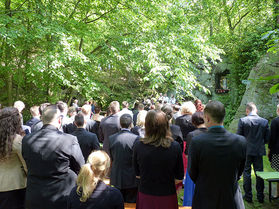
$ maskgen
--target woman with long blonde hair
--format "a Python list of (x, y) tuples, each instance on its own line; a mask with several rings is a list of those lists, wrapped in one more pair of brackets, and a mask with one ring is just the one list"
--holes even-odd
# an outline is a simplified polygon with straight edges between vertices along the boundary
[(107, 185), (103, 182), (105, 177), (106, 176), (110, 166), (110, 159), (106, 152), (100, 150), (91, 153), (88, 158), (87, 162), (81, 169), (77, 179), (77, 186), (73, 188), (70, 194), (68, 201), (68, 209), (87, 209), (91, 208), (98, 209), (124, 209), (124, 201), (120, 191)]

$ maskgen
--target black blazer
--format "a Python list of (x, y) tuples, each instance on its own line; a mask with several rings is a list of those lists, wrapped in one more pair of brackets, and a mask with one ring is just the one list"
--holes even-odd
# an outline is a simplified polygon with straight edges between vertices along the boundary
[(81, 202), (80, 199), (81, 196), (77, 194), (77, 187), (73, 188), (68, 199), (68, 205), (67, 209), (120, 209), (124, 209), (124, 201), (122, 195), (118, 189), (108, 186), (100, 180), (95, 189), (89, 198), (86, 202)]
[(31, 127), (36, 123), (40, 121), (40, 119), (33, 117), (31, 119), (26, 122), (26, 125), (30, 127)]
[(238, 181), (244, 169), (246, 157), (246, 142), (245, 137), (227, 132), (224, 128), (210, 128), (207, 133), (203, 133), (193, 138), (189, 149), (188, 162), (188, 171), (191, 178), (196, 185), (195, 188), (192, 206), (195, 209), (237, 209), (234, 197), (238, 186)]
[(179, 143), (179, 144), (181, 148), (182, 153), (183, 151), (183, 137), (180, 127), (178, 125), (174, 125), (172, 124), (171, 123), (170, 128), (172, 134), (172, 138)]
[(100, 128), (99, 132), (100, 136), (100, 141), (104, 142), (103, 143), (103, 148), (109, 155), (109, 136), (110, 136), (120, 131), (120, 118), (118, 114), (114, 114), (102, 119), (100, 124)]
[(239, 120), (237, 134), (241, 135), (245, 137), (247, 141), (247, 155), (256, 156), (261, 156), (266, 155), (265, 145), (268, 141), (269, 135), (269, 129), (268, 122), (266, 119), (262, 118), (255, 114), (252, 114), (242, 118)]
[(85, 130), (84, 128), (78, 128), (77, 130), (72, 133), (72, 135), (76, 136), (78, 140), (81, 150), (85, 160), (85, 162), (87, 161), (88, 157), (92, 151), (97, 150), (101, 149), (100, 148), (99, 142), (96, 134), (90, 132)]
[(270, 154), (279, 154), (279, 117), (278, 117), (274, 119), (273, 119), (271, 123), (270, 137), (269, 144)]
[(185, 155), (188, 155), (189, 148), (193, 137), (197, 136), (198, 135), (207, 131), (207, 128), (197, 128), (197, 129), (189, 133), (188, 134), (186, 140), (186, 145), (185, 152), (184, 150)]
[(53, 125), (44, 125), (43, 128), (38, 131), (25, 136), (22, 141), (22, 154), (24, 159), (25, 159), (28, 171), (27, 175), (26, 204), (26, 208), (31, 209), (36, 209), (40, 208), (49, 209), (59, 209), (67, 207), (67, 197), (72, 189), (75, 185), (77, 174), (84, 163), (84, 159), (76, 137), (71, 135), (65, 134), (59, 131)]
[(195, 130), (195, 128), (191, 121), (192, 117), (193, 116), (189, 115), (185, 114), (187, 115), (183, 115), (177, 118), (176, 117), (175, 124), (176, 126), (177, 124), (180, 128), (183, 136), (183, 140), (186, 141), (186, 136), (187, 138), (188, 133)]
[(112, 185), (119, 189), (124, 189), (133, 188), (137, 187), (136, 182), (136, 177), (133, 166), (133, 150), (134, 144), (139, 138), (140, 137), (127, 130), (121, 130), (121, 131), (109, 137), (109, 147), (110, 155), (112, 160), (112, 164), (110, 180), (111, 185)]
[(37, 131), (41, 129), (43, 127), (43, 123), (40, 119), (40, 121), (38, 121), (31, 126), (31, 131), (32, 133)]

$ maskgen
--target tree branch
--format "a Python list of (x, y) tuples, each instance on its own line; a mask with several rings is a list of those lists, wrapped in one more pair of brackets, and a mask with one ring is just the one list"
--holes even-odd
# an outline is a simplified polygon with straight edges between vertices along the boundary
[(87, 24), (92, 23), (102, 18), (102, 17), (116, 9), (116, 7), (104, 13), (97, 18), (96, 19), (85, 22)]
[(242, 21), (242, 19), (250, 13), (250, 11), (246, 12), (244, 15), (243, 14), (240, 18), (235, 24), (232, 28), (234, 30), (238, 24)]
[(77, 8), (79, 3), (82, 1), (80, 0), (78, 0), (75, 4), (74, 8), (72, 12), (69, 17), (69, 19), (71, 19), (76, 11)]

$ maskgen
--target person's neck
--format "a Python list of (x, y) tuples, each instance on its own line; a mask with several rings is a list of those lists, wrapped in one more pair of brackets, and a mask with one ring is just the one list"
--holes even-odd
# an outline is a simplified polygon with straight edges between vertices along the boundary
[(208, 128), (204, 125), (206, 124), (201, 124), (196, 127), (198, 128)]

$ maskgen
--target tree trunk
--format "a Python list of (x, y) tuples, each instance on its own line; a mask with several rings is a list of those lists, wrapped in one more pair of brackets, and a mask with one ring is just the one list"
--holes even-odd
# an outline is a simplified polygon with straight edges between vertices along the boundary
[[(12, 70), (9, 65), (10, 65), (11, 55), (11, 49), (7, 42), (6, 41), (5, 47), (6, 45), (5, 56), (5, 65), (7, 72), (7, 79), (6, 84), (7, 88), (8, 104), (10, 106), (12, 106), (13, 102), (12, 92), (13, 88), (13, 75), (11, 71)], [(10, 17), (12, 16), (11, 11), (11, 0), (6, 0), (5, 3), (5, 7), (6, 15), (10, 16)], [(9, 30), (9, 26), (7, 23), (6, 28), (8, 30)]]
[(279, 29), (279, 0), (274, 0), (274, 8), (275, 22), (275, 28), (278, 29)]

